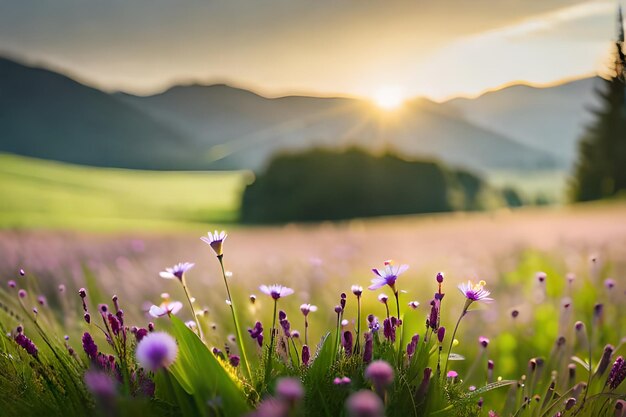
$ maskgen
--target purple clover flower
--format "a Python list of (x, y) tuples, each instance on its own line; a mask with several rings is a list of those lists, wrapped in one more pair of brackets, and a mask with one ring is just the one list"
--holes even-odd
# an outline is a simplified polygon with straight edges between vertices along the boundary
[(82, 340), (83, 348), (85, 352), (90, 359), (94, 360), (97, 358), (98, 354), (98, 348), (90, 333), (86, 332), (85, 332), (82, 338)]
[(273, 285), (261, 285), (259, 288), (263, 293), (270, 296), (275, 300), (277, 300), (282, 297), (285, 297), (294, 293), (294, 290), (290, 288), (281, 285), (275, 284)]
[(616, 389), (623, 381), (626, 377), (626, 363), (622, 356), (618, 356), (618, 357), (614, 363), (606, 383), (610, 389)]
[(179, 263), (171, 267), (167, 268), (163, 271), (159, 273), (160, 277), (167, 279), (177, 279), (181, 281), (183, 280), (183, 277), (186, 272), (196, 265), (193, 263), (185, 262), (183, 263)]
[(223, 243), (227, 237), (225, 231), (218, 232), (216, 229), (214, 233), (208, 232), (208, 234), (205, 238), (204, 236), (199, 239), (211, 246), (214, 251), (218, 257), (223, 256)]
[(346, 408), (350, 417), (384, 417), (384, 405), (381, 399), (371, 391), (367, 390), (362, 390), (350, 395), (346, 401)]
[(84, 376), (85, 385), (94, 396), (104, 399), (115, 397), (116, 393), (116, 383), (111, 377), (104, 372), (98, 371), (87, 371)]
[(378, 276), (370, 281), (373, 283), (367, 288), (371, 290), (376, 290), (383, 287), (383, 286), (388, 285), (395, 293), (395, 283), (398, 277), (410, 267), (408, 265), (404, 264), (397, 266), (393, 266), (393, 262), (389, 260), (384, 263), (385, 268), (380, 270), (375, 268), (371, 270)]
[(27, 353), (36, 358), (38, 355), (38, 350), (35, 344), (27, 337), (22, 333), (20, 331), (14, 338), (17, 344), (27, 351)]
[(380, 396), (384, 396), (384, 389), (394, 381), (394, 371), (390, 364), (382, 360), (377, 360), (370, 363), (365, 370), (364, 377), (374, 385), (375, 389)]
[(146, 336), (138, 343), (135, 354), (138, 362), (143, 368), (154, 372), (161, 368), (168, 368), (175, 360), (178, 353), (178, 347), (174, 338), (167, 333), (163, 332), (152, 332)]
[(277, 381), (276, 388), (276, 394), (278, 398), (282, 400), (292, 404), (300, 400), (304, 397), (304, 389), (299, 379), (287, 377), (285, 378), (281, 378)]

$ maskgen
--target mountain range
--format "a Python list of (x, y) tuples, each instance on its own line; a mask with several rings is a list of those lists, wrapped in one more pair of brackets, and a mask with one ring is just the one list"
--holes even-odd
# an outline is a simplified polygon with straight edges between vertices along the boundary
[(107, 93), (47, 69), (28, 66), (6, 58), (0, 58), (0, 151), (88, 165), (162, 170), (239, 169), (261, 169), (275, 153), (317, 146), (338, 147), (357, 146), (376, 152), (391, 150), (410, 158), (434, 158), (450, 164), (483, 172), (504, 169), (568, 169), (575, 158), (576, 143), (585, 122), (590, 120), (586, 108), (594, 104), (594, 89), (599, 79), (589, 78), (549, 88), (537, 88), (518, 85), (485, 94), (475, 99), (454, 99), (442, 104), (419, 98), (406, 102), (400, 111), (385, 113), (366, 100), (342, 97), (329, 98), (298, 96), (267, 98), (246, 90), (224, 85), (177, 85), (161, 93), (144, 97), (123, 93)]

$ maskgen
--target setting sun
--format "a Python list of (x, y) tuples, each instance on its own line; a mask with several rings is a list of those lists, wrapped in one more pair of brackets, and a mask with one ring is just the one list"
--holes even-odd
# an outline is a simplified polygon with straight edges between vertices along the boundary
[(374, 103), (380, 108), (388, 111), (397, 109), (403, 105), (404, 99), (402, 91), (399, 87), (391, 86), (386, 86), (379, 89), (374, 93), (373, 98)]

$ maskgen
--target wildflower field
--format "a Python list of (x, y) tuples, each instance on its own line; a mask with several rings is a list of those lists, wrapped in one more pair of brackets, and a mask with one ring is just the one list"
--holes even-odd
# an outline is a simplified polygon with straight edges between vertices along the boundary
[(91, 234), (76, 232), (0, 231), (0, 324), (3, 337), (0, 346), (0, 415), (316, 416), (622, 416), (626, 402), (623, 301), (626, 288), (626, 209), (619, 203), (558, 210), (542, 209), (475, 214), (414, 217), (275, 228), (232, 228), (227, 231), (169, 233)]

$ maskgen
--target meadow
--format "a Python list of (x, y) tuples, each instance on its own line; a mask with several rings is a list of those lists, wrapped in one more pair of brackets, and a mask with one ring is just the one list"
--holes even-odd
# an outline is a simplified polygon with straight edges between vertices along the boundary
[[(0, 322), (9, 338), (3, 339), (1, 386), (7, 387), (0, 404), (10, 415), (46, 413), (121, 415), (144, 412), (156, 415), (245, 415), (258, 406), (257, 415), (357, 416), (374, 415), (397, 415), (497, 415), (501, 416), (620, 415), (625, 385), (610, 388), (606, 382), (616, 358), (623, 354), (624, 321), (622, 312), (626, 265), (626, 208), (623, 203), (603, 203), (560, 208), (540, 208), (484, 213), (413, 216), (277, 227), (233, 228), (223, 245), (226, 274), (242, 337), (237, 338), (222, 274), (214, 249), (198, 239), (207, 233), (203, 224), (179, 230), (107, 233), (11, 230), (0, 232), (2, 288)], [(148, 322), (177, 338), (178, 357), (170, 367), (151, 372), (135, 363), (133, 326), (148, 329)], [(374, 268), (382, 269), (387, 258), (410, 267), (396, 279), (402, 323), (394, 343), (385, 337), (383, 321), (388, 314), (397, 317), (393, 288), (368, 291)], [(393, 364), (394, 381), (382, 387), (366, 373), (367, 363), (362, 359), (369, 314), (376, 315), (381, 327), (374, 338), (373, 357)], [(129, 330), (126, 354), (118, 355), (120, 335), (107, 336), (96, 325), (103, 326), (98, 310), (104, 302), (113, 310), (112, 295), (116, 294)], [(273, 315), (273, 300), (258, 287), (277, 283), (293, 289), (295, 294), (279, 299), (278, 308), (286, 313), (292, 335), (298, 329), (299, 338), (285, 337), (284, 326), (276, 321), (275, 356), (268, 355)], [(493, 303), (474, 302), (460, 323), (449, 364), (446, 359), (455, 324), (468, 302), (456, 286), (468, 280), (485, 281)], [(90, 332), (98, 348), (123, 370), (156, 383), (156, 392), (144, 391), (138, 380), (124, 377), (93, 360), (84, 348), (84, 332)], [(197, 264), (183, 275), (197, 315), (191, 314), (181, 282), (159, 278), (159, 272), (181, 261)], [(163, 293), (183, 306), (172, 318), (148, 316), (147, 309), (162, 302)], [(308, 316), (309, 365), (303, 365), (304, 318), (299, 308), (305, 302), (319, 307)], [(19, 324), (41, 352), (36, 359), (14, 342)], [(370, 415), (350, 407), (349, 395), (362, 391), (378, 394), (358, 403), (371, 405)], [(424, 325), (432, 316), (431, 299), (440, 291), (443, 295), (437, 331)], [(263, 348), (247, 332), (258, 320), (265, 330)], [(347, 354), (345, 331), (361, 342), (359, 354)], [(91, 324), (85, 323), (78, 290), (84, 287)], [(348, 294), (340, 331), (336, 332), (341, 292)], [(599, 367), (606, 344), (613, 346), (607, 370)], [(411, 360), (406, 349), (412, 334), (421, 335)], [(351, 286), (363, 286), (359, 327), (357, 301)], [(52, 378), (49, 371), (61, 363), (69, 369)], [(425, 369), (431, 369), (430, 389), (424, 389)], [(247, 372), (241, 353), (246, 349), (251, 372)], [(377, 295), (387, 294), (389, 314)], [(436, 275), (442, 271), (445, 278), (439, 291)], [(199, 324), (205, 344), (193, 333)], [(441, 344), (437, 338), (440, 326), (445, 328)], [(24, 299), (17, 295), (20, 287), (28, 291)], [(410, 301), (420, 302), (415, 310), (407, 305)], [(584, 330), (576, 330), (578, 319), (584, 323)], [(591, 382), (588, 396), (583, 386)]]
[(236, 220), (242, 191), (252, 174), (244, 171), (218, 172), (165, 172), (86, 167), (0, 153), (0, 228), (61, 229), (103, 231), (108, 230), (172, 230), (210, 223), (228, 223)]

